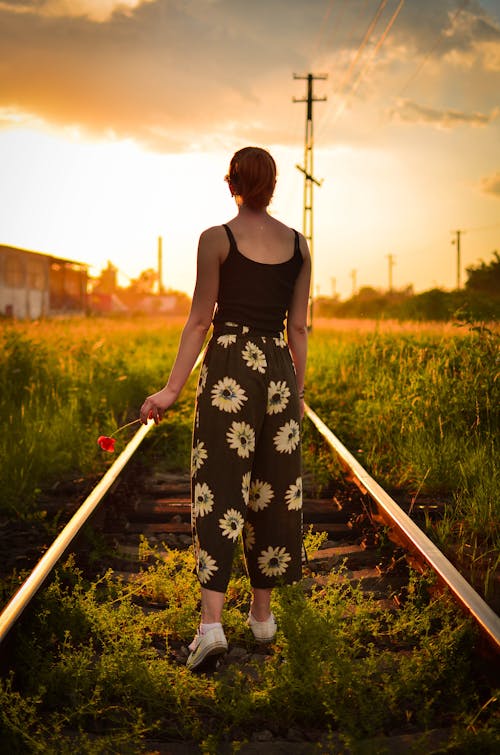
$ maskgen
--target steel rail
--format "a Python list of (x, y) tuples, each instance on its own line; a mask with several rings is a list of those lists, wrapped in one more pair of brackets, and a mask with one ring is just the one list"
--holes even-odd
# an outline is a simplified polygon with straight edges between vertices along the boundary
[[(382, 519), (395, 528), (407, 548), (426, 562), (448, 588), (456, 599), (474, 619), (490, 643), (496, 650), (500, 650), (500, 619), (449, 561), (388, 494), (369, 474), (313, 410), (306, 404), (305, 413), (363, 490), (368, 492), (377, 505)], [(11, 599), (0, 614), (0, 644), (6, 636), (66, 550), (100, 502), (154, 424), (152, 420), (146, 425), (142, 425), (119, 456), (58, 536), (26, 580)], [(201, 354), (193, 369), (197, 367), (201, 359)]]
[(441, 582), (445, 584), (456, 600), (476, 622), (489, 644), (498, 652), (500, 648), (500, 618), (486, 603), (437, 547), (376, 481), (369, 474), (314, 411), (306, 404), (305, 413), (326, 441), (339, 457), (341, 461), (362, 489), (367, 492), (376, 503), (381, 518), (392, 527), (396, 528), (397, 534), (408, 550), (426, 562), (438, 576)]
[[(0, 614), (0, 644), (41, 586), (68, 547), (95, 509), (155, 423), (150, 419), (147, 425), (141, 425), (123, 451), (117, 458), (98, 483), (40, 560), (29, 576), (6, 605)], [(206, 350), (202, 348), (191, 371), (191, 375), (200, 366)]]
[(11, 628), (39, 589), (69, 545), (74, 539), (132, 456), (148, 432), (155, 425), (154, 421), (150, 420), (147, 425), (142, 425), (132, 438), (124, 449), (91, 492), (45, 553), (29, 576), (10, 600), (0, 615), (0, 644)]

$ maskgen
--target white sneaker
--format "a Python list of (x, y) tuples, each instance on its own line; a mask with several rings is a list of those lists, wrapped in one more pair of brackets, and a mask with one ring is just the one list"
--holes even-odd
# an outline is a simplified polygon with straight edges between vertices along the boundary
[(202, 664), (208, 657), (222, 654), (226, 652), (228, 648), (228, 644), (222, 626), (211, 629), (202, 636), (198, 631), (189, 647), (191, 651), (186, 663), (187, 668), (193, 670)]
[(269, 618), (264, 621), (257, 621), (250, 611), (247, 621), (247, 625), (250, 627), (257, 642), (265, 643), (270, 642), (274, 639), (277, 629), (277, 625), (273, 613), (271, 613)]

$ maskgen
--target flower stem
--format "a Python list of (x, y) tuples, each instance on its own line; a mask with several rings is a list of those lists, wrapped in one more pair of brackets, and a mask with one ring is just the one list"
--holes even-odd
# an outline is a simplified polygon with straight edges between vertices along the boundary
[(113, 431), (113, 435), (122, 430), (139, 422), (140, 422), (140, 418), (138, 418), (125, 424)]

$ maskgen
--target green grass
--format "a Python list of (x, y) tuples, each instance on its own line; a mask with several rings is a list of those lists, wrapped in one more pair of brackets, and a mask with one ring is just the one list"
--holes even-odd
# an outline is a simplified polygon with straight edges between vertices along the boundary
[[(411, 731), (414, 726), (424, 730), (455, 724), (458, 737), (469, 736), (472, 715), (477, 716), (476, 727), (487, 741), (495, 741), (493, 702), (473, 683), (470, 627), (446, 598), (430, 599), (424, 578), (413, 577), (404, 607), (397, 612), (384, 609), (335, 572), (326, 583), (307, 592), (299, 585), (275, 592), (273, 607), (280, 627), (271, 654), (229, 666), (211, 676), (191, 674), (174, 659), (168, 648), (191, 641), (198, 618), (197, 587), (191, 552), (168, 552), (148, 567), (133, 585), (116, 583), (111, 573), (87, 585), (71, 559), (60, 571), (15, 639), (14, 674), (0, 682), (0, 740), (9, 752), (141, 752), (144, 737), (188, 741), (202, 745), (203, 752), (217, 753), (220, 741), (247, 741), (253, 732), (268, 728), (284, 737), (290, 727), (336, 732), (347, 744), (396, 730)], [(251, 651), (255, 643), (244, 623), (249, 601), (249, 585), (240, 563), (236, 563), (223, 618), (229, 642)], [(137, 601), (154, 600), (158, 610), (143, 612)]]
[[(499, 385), (499, 335), (488, 331), (457, 332), (453, 335), (440, 336), (416, 329), (412, 332), (382, 332), (366, 333), (319, 330), (311, 337), (308, 376), (308, 401), (312, 407), (383, 486), (415, 494), (426, 494), (451, 500), (446, 509), (444, 519), (430, 530), (431, 536), (444, 547), (459, 553), (464, 563), (471, 561), (469, 554), (500, 552), (500, 509), (498, 451), (500, 394)], [(490, 570), (481, 587), (490, 593), (493, 586)]]
[[(497, 437), (499, 429), (499, 335), (491, 331), (401, 326), (398, 332), (378, 325), (369, 331), (364, 323), (363, 329), (316, 328), (311, 336), (307, 380), (307, 401), (383, 486), (417, 495), (429, 494), (450, 499), (444, 518), (430, 530), (431, 536), (470, 566), (477, 565), (484, 591), (492, 592), (494, 560), (479, 564), (478, 556), (500, 552), (500, 505)], [(175, 354), (182, 324), (159, 318), (113, 319), (107, 318), (16, 324), (3, 323), (0, 332), (0, 418), (6, 431), (1, 435), (0, 515), (29, 518), (43, 515), (44, 493), (61, 480), (102, 474), (114, 458), (97, 448), (96, 438), (137, 417), (143, 398), (164, 384)], [(191, 379), (175, 409), (143, 444), (146, 453), (160, 453), (168, 470), (188, 468), (195, 378)], [(304, 423), (304, 457), (318, 491), (331, 475), (338, 474), (338, 465), (308, 422)], [(132, 427), (116, 437), (119, 452), (134, 431)]]
[[(3, 325), (0, 335), (0, 420), (6, 431), (0, 436), (0, 455), (4, 462), (0, 467), (0, 487), (2, 491), (0, 513), (18, 516), (31, 516), (39, 510), (40, 493), (62, 479), (102, 473), (113, 459), (97, 447), (97, 436), (111, 434), (115, 428), (136, 417), (145, 396), (163, 385), (174, 358), (181, 327), (150, 321), (77, 320), (18, 326)], [(135, 430), (131, 428), (118, 436), (117, 451), (121, 449)], [(184, 443), (182, 460), (171, 454), (172, 463), (179, 465), (185, 461)], [(182, 401), (176, 414), (177, 424), (186, 406)]]

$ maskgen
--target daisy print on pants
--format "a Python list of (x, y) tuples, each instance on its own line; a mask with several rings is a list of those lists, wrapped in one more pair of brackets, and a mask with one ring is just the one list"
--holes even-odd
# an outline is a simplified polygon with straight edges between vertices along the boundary
[(260, 373), (265, 373), (267, 365), (265, 354), (255, 344), (250, 341), (248, 341), (242, 352), (242, 356), (246, 363), (252, 370), (256, 370)]
[(284, 547), (275, 547), (269, 546), (266, 550), (262, 551), (258, 559), (259, 568), (264, 575), (270, 577), (280, 576), (285, 572), (288, 567), (288, 563), (291, 559), (291, 557), (286, 551)]
[(241, 408), (243, 402), (248, 400), (245, 392), (233, 378), (225, 377), (214, 385), (211, 392), (212, 398), (212, 405), (217, 407), (222, 411), (233, 413), (237, 413)]
[(192, 448), (191, 461), (191, 473), (194, 477), (198, 471), (208, 457), (207, 451), (204, 447), (205, 443), (201, 441), (197, 441), (196, 445)]
[(209, 487), (206, 483), (197, 483), (195, 486), (193, 506), (194, 506), (194, 517), (202, 517), (211, 512), (213, 508), (214, 500), (213, 494)]
[(236, 334), (222, 334), (224, 335), (220, 335), (217, 339), (217, 343), (225, 348), (236, 342)]
[(268, 396), (267, 413), (271, 415), (279, 413), (284, 410), (288, 403), (288, 400), (290, 396), (290, 390), (287, 385), (286, 381), (277, 381), (279, 382), (270, 381), (268, 389)]
[(297, 510), (302, 508), (302, 481), (301, 477), (297, 478), (297, 479), (295, 484), (291, 484), (286, 492), (285, 499), (287, 503), (289, 510)]
[(255, 544), (255, 532), (254, 527), (251, 523), (247, 521), (244, 525), (243, 536), (245, 547), (248, 551), (252, 549)]
[(300, 439), (300, 428), (298, 422), (292, 419), (280, 428), (274, 437), (274, 444), (278, 452), (291, 454), (298, 446)]
[(252, 427), (248, 424), (244, 422), (239, 422), (233, 421), (230, 430), (227, 432), (226, 437), (229, 446), (237, 451), (239, 457), (244, 458), (249, 458), (250, 452), (253, 452), (255, 448), (255, 433)]
[(206, 365), (207, 364), (203, 364), (201, 368), (200, 373), (197, 389), (197, 393), (196, 394), (198, 398), (201, 395), (205, 387), (207, 379), (208, 373), (208, 369)]
[(242, 515), (235, 509), (228, 509), (223, 517), (219, 519), (219, 525), (223, 535), (234, 541), (237, 539), (243, 528), (244, 522)]
[(199, 581), (203, 584), (209, 580), (218, 568), (215, 560), (210, 556), (206, 550), (200, 549), (197, 562), (197, 572)]
[(250, 486), (251, 472), (246, 472), (242, 478), (242, 486), (241, 490), (243, 499), (247, 506), (249, 502)]
[(267, 506), (274, 496), (274, 493), (270, 484), (256, 479), (258, 480), (253, 481), (250, 487), (249, 502), (249, 508), (256, 512), (267, 507)]

